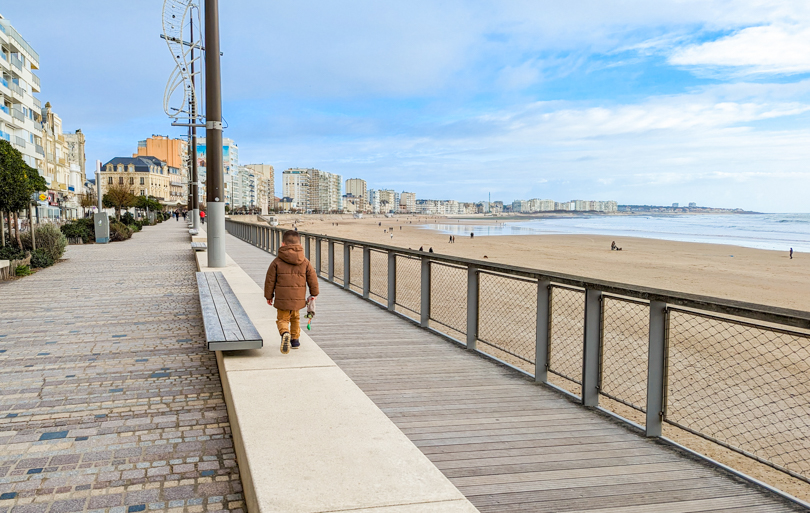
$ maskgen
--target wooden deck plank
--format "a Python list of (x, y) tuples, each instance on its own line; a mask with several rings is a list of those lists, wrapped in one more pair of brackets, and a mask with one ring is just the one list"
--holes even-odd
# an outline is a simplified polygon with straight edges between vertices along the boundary
[(207, 340), (224, 340), (225, 337), (220, 324), (218, 321), (218, 317), (208, 282), (205, 273), (197, 272), (196, 275), (201, 308)]
[[(322, 282), (317, 322), (310, 334), (318, 344), (381, 409), (482, 512), (517, 511), (690, 512), (715, 511), (797, 511), (795, 507), (776, 496), (731, 477), (717, 469), (695, 461), (662, 444), (649, 440), (622, 426), (576, 404), (511, 369), (471, 353), (337, 287)], [(261, 286), (270, 255), (230, 237), (237, 250), (230, 254)]]
[(224, 335), (224, 340), (228, 342), (244, 340), (241, 332), (232, 311), (219, 282), (216, 278), (214, 273), (205, 273), (211, 294)]
[(230, 309), (232, 315), (239, 329), (241, 336), (240, 340), (261, 340), (261, 336), (258, 332), (227, 281), (222, 273), (218, 272), (214, 275), (224, 295)]

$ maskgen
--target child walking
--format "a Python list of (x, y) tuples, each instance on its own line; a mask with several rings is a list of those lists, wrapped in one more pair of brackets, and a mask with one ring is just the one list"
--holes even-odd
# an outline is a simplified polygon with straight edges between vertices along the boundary
[(281, 338), (281, 354), (288, 354), (291, 347), (295, 349), (300, 346), (300, 310), (307, 306), (306, 292), (308, 285), (312, 301), (319, 295), (318, 281), (316, 273), (309, 261), (305, 258), (303, 248), (300, 243), (300, 236), (296, 231), (288, 230), (284, 232), (278, 254), (269, 267), (266, 276), (264, 294), (268, 304), (277, 308), (277, 324)]

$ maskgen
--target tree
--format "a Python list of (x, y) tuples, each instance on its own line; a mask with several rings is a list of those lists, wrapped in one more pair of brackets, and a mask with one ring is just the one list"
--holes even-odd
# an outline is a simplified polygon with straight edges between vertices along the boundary
[(155, 197), (151, 196), (137, 196), (137, 198), (134, 206), (139, 209), (145, 210), (148, 209), (153, 211), (157, 211), (162, 210), (162, 204)]
[(39, 174), (37, 170), (27, 165), (19, 151), (13, 148), (8, 141), (0, 139), (0, 212), (4, 212), (8, 215), (10, 236), (13, 226), (18, 246), (22, 247), (16, 221), (18, 212), (27, 208), (31, 203), (31, 196), (36, 192), (46, 190), (47, 186), (44, 179)]
[(116, 213), (116, 219), (120, 221), (120, 213), (122, 208), (129, 208), (135, 206), (136, 201), (136, 197), (131, 191), (129, 186), (124, 184), (116, 184), (110, 185), (107, 191), (102, 198), (102, 206), (105, 208), (114, 208)]
[(83, 209), (83, 214), (85, 209), (91, 208), (97, 205), (97, 197), (95, 191), (89, 191), (89, 192), (81, 196), (80, 201), (80, 205)]

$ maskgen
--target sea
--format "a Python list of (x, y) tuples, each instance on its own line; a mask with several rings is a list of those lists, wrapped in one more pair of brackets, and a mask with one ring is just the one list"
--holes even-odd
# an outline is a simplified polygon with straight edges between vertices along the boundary
[(696, 214), (692, 215), (603, 215), (547, 218), (523, 221), (507, 221), (493, 225), (475, 224), (474, 220), (460, 220), (453, 222), (425, 225), (425, 228), (439, 230), (448, 234), (468, 236), (471, 232), (478, 236), (561, 234), (589, 234), (616, 237), (618, 246), (622, 236), (689, 242), (719, 244), (769, 250), (788, 251), (791, 247), (796, 252), (810, 252), (810, 214)]

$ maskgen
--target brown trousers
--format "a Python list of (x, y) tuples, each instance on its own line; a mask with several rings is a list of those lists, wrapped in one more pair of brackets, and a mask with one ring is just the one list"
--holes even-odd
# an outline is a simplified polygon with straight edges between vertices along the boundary
[(280, 335), (288, 331), (291, 335), (291, 339), (299, 339), (301, 334), (300, 325), (300, 314), (298, 310), (277, 310), (277, 325)]

